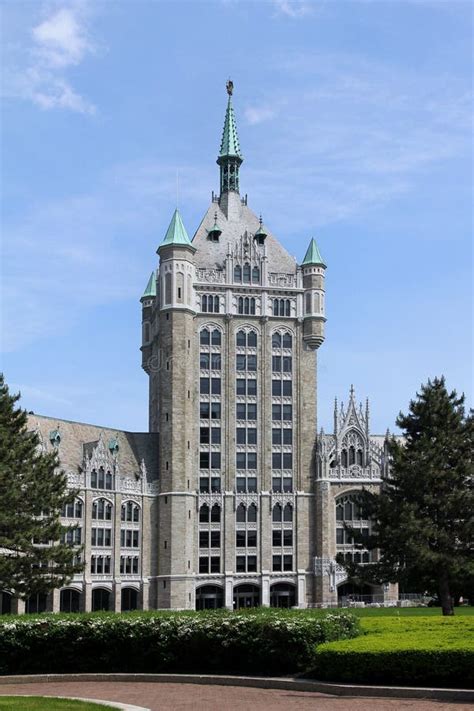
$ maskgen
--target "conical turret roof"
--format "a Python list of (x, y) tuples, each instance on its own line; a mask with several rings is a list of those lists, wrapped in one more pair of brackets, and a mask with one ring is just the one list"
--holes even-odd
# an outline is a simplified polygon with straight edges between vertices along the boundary
[(316, 242), (314, 238), (312, 238), (309, 245), (304, 258), (302, 265), (320, 265), (326, 267), (325, 263), (323, 261), (318, 248)]
[(240, 147), (231, 95), (229, 94), (228, 102), (225, 116), (225, 120), (219, 155), (219, 158), (230, 156), (236, 156), (243, 159)]
[(151, 274), (144, 292), (142, 298), (147, 298), (147, 297), (151, 298), (156, 297), (156, 278), (154, 270)]
[(192, 247), (192, 244), (187, 233), (178, 209), (176, 208), (163, 241), (160, 245), (158, 249), (171, 245), (179, 245)]

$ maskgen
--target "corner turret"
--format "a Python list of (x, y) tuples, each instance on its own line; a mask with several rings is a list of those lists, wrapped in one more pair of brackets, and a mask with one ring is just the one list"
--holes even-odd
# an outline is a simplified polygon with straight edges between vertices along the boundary
[(140, 300), (142, 305), (142, 344), (141, 348), (142, 356), (142, 368), (149, 374), (149, 363), (152, 352), (152, 334), (153, 310), (156, 298), (156, 278), (154, 270), (151, 274), (144, 292)]
[(159, 293), (160, 309), (163, 310), (180, 308), (194, 311), (194, 289), (193, 285), (194, 269), (194, 262), (193, 257), (196, 250), (189, 238), (178, 209), (174, 213), (164, 239), (156, 251), (160, 257), (159, 280)]
[(303, 338), (308, 347), (314, 350), (319, 348), (325, 338), (324, 329), (324, 325), (326, 321), (325, 315), (325, 272), (326, 266), (322, 259), (314, 238), (310, 242), (301, 266), (303, 278), (304, 298), (304, 323)]

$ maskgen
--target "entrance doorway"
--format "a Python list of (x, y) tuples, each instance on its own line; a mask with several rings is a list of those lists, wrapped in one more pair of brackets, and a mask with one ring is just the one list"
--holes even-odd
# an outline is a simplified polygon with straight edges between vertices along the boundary
[(101, 588), (97, 588), (92, 591), (92, 611), (105, 611), (110, 609), (110, 593), (108, 590)]
[(233, 607), (237, 610), (243, 608), (248, 608), (260, 606), (260, 589), (258, 586), (249, 584), (242, 584), (234, 587), (233, 598)]
[(296, 595), (295, 586), (289, 583), (278, 583), (271, 586), (270, 591), (270, 607), (287, 608), (295, 606), (296, 602)]
[(224, 589), (218, 586), (208, 585), (200, 587), (196, 591), (196, 610), (213, 609), (223, 608), (224, 604)]
[(80, 594), (77, 590), (71, 589), (63, 589), (60, 594), (60, 612), (80, 612), (80, 602), (81, 598)]
[(121, 591), (121, 611), (133, 611), (138, 609), (138, 591), (133, 588), (123, 588)]

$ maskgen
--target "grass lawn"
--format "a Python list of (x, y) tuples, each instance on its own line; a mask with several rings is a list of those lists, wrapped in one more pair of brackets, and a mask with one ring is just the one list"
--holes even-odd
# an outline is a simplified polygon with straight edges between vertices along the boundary
[(0, 696), (0, 711), (99, 711), (102, 709), (113, 709), (113, 707), (100, 705), (94, 703), (50, 697), (20, 696)]
[[(435, 607), (405, 608), (391, 607), (389, 608), (347, 608), (357, 616), (362, 618), (369, 617), (442, 617), (441, 607)], [(462, 606), (455, 608), (455, 618), (459, 617), (474, 616), (474, 606)]]

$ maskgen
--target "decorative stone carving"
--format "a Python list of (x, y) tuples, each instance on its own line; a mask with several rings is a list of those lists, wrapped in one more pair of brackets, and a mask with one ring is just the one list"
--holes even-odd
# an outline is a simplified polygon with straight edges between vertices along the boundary
[(67, 472), (66, 477), (67, 475), (67, 481), (68, 487), (73, 488), (82, 488), (84, 485), (84, 479), (82, 474), (73, 472)]
[(197, 268), (196, 271), (196, 275), (197, 281), (201, 282), (210, 283), (225, 283), (225, 274), (223, 270), (213, 269), (207, 269)]
[(297, 288), (296, 276), (292, 274), (284, 273), (268, 273), (268, 282), (270, 286), (280, 287), (287, 288)]
[(339, 565), (334, 559), (319, 557), (314, 557), (314, 572), (315, 576), (320, 577), (328, 576), (329, 582), (329, 589), (332, 593), (336, 590), (338, 585), (347, 580), (347, 573), (343, 566)]

